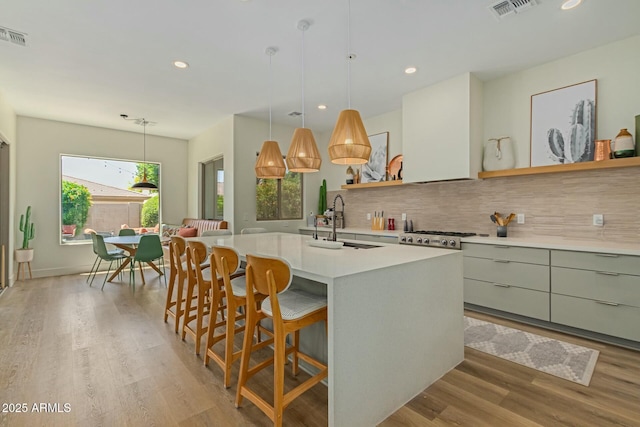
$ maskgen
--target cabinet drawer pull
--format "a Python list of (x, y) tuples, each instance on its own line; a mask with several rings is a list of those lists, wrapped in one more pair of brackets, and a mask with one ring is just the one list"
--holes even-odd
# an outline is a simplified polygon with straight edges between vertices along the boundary
[(505, 249), (511, 248), (509, 247), (511, 246), (500, 245), (494, 245), (494, 248)]
[(612, 276), (619, 276), (619, 273), (613, 272), (599, 271), (595, 271), (596, 274)]
[(607, 254), (601, 253), (597, 253), (594, 255), (601, 257), (605, 257), (616, 258), (620, 256), (616, 254)]
[(492, 261), (499, 263), (510, 263), (510, 261), (508, 260), (495, 259)]
[(595, 302), (599, 304), (611, 306), (619, 306), (619, 304), (617, 303), (596, 300)]
[(494, 286), (505, 288), (509, 288), (512, 286), (510, 285), (503, 284), (497, 283), (493, 283)]

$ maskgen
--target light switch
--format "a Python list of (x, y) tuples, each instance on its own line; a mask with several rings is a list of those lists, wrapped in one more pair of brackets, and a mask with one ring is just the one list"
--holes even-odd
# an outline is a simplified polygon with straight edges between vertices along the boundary
[(603, 226), (604, 224), (604, 219), (602, 214), (594, 214), (593, 217), (593, 225), (596, 226)]

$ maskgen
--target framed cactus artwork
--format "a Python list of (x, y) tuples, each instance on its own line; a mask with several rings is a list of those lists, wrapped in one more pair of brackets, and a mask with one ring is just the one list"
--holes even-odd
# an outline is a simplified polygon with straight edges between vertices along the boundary
[(596, 79), (537, 94), (531, 96), (531, 166), (538, 166), (574, 163), (594, 160), (596, 129), (596, 103), (597, 83)]

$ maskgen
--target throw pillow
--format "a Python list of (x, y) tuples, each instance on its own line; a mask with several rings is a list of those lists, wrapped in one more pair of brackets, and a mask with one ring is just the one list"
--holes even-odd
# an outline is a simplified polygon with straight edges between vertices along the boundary
[(198, 229), (196, 228), (188, 227), (184, 227), (179, 230), (178, 234), (182, 237), (197, 237), (198, 233)]

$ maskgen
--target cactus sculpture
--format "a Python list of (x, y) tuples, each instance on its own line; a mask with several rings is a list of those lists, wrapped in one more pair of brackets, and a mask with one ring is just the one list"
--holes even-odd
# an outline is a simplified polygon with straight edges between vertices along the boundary
[(326, 185), (326, 181), (327, 180), (323, 179), (323, 183), (320, 187), (319, 198), (318, 210), (318, 214), (319, 214), (323, 215), (327, 208), (326, 193), (327, 195)]
[[(581, 100), (576, 105), (572, 113), (570, 128), (570, 135), (563, 135), (561, 131), (556, 128), (549, 129), (547, 133), (549, 147), (553, 156), (552, 157), (560, 163), (573, 163), (593, 160), (594, 156), (595, 128), (595, 103), (591, 100)], [(563, 136), (567, 136), (566, 140)]]
[(23, 233), (23, 240), (22, 249), (29, 249), (29, 240), (33, 240), (35, 233), (35, 225), (30, 222), (31, 206), (27, 206), (26, 215), (21, 215), (19, 226), (19, 230)]

